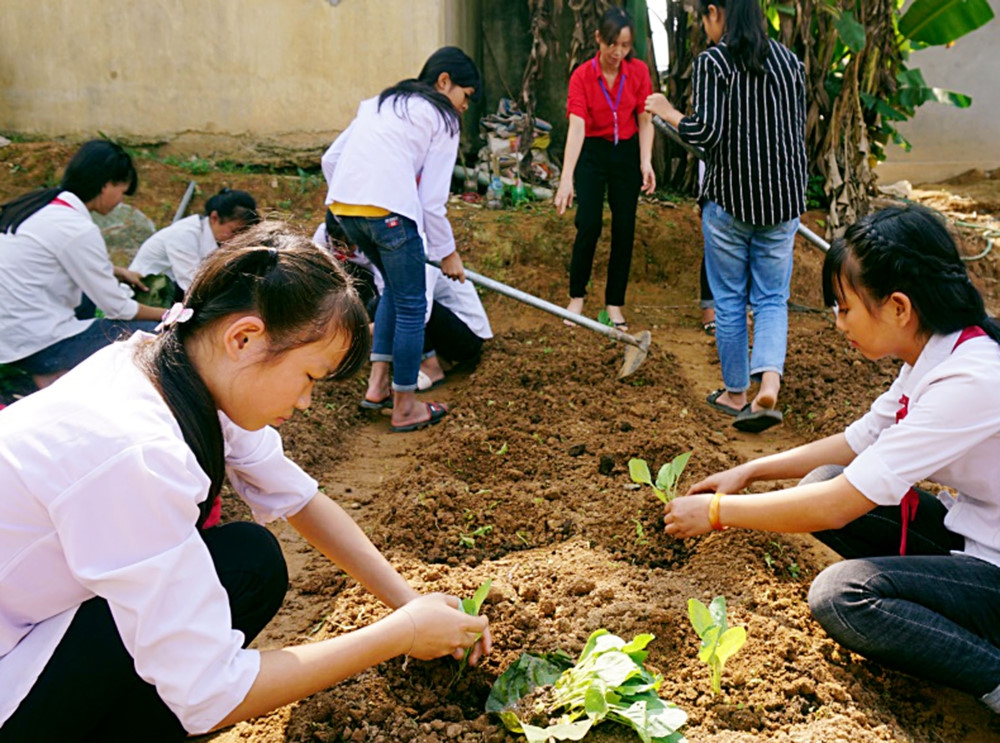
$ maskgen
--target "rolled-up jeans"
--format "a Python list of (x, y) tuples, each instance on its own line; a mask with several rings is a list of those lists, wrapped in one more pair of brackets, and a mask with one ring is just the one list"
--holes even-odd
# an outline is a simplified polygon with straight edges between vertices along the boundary
[(425, 257), (424, 246), (415, 222), (401, 215), (391, 214), (384, 217), (338, 217), (351, 243), (357, 245), (379, 270), (385, 282), (385, 288), (375, 313), (371, 361), (391, 362), (393, 366), (392, 390), (399, 392), (415, 391), (423, 349), (426, 310)]
[[(964, 538), (944, 528), (946, 508), (935, 496), (919, 489), (920, 502), (915, 519), (908, 524), (907, 555), (898, 555), (901, 525), (900, 508), (881, 505), (839, 530), (816, 532), (815, 536), (847, 559), (823, 570), (810, 587), (809, 606), (817, 620), (836, 642), (881, 664), (927, 680), (956, 688), (977, 696), (995, 712), (1000, 712), (1000, 566), (963, 554), (951, 554), (964, 548)], [(812, 473), (802, 482), (828, 479), (844, 470), (837, 466), (817, 477)]]
[[(789, 287), (792, 272), (794, 239), (799, 221), (798, 217), (776, 225), (758, 227), (737, 219), (713, 201), (707, 201), (702, 208), (702, 225), (707, 276), (716, 311), (716, 342), (725, 388), (735, 394), (749, 389), (751, 375), (756, 379), (767, 370), (782, 375), (787, 345)], [(754, 344), (750, 353), (746, 309), (749, 304), (754, 314)]]

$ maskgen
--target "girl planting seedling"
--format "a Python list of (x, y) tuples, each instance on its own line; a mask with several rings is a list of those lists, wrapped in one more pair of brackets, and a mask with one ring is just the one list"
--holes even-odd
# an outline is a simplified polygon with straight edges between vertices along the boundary
[[(279, 225), (267, 224), (248, 231), (207, 258), (186, 296), (186, 309), (176, 304), (158, 337), (142, 333), (97, 352), (50, 387), (5, 409), (0, 417), (0, 480), (5, 484), (0, 506), (0, 741), (178, 740), (250, 718), (313, 693), (399, 654), (426, 660), (449, 654), (475, 664), (492, 645), (486, 618), (461, 612), (459, 598), (435, 594), (421, 596), (405, 582), (338, 505), (317, 491), (317, 483), (284, 456), (276, 427), (309, 404), (316, 379), (350, 377), (366, 359), (369, 339), (365, 312), (344, 271), (326, 253)], [(260, 525), (238, 522), (201, 530), (226, 476), (260, 523), (285, 517), (306, 539), (395, 611), (372, 625), (326, 641), (265, 652), (245, 649), (280, 607), (287, 585), (287, 570), (276, 539)]]
[[(893, 385), (875, 401), (868, 413), (841, 433), (785, 452), (756, 459), (704, 479), (666, 507), (666, 533), (684, 538), (729, 526), (787, 532), (811, 532), (847, 559), (826, 569), (815, 579), (809, 594), (810, 608), (823, 627), (841, 644), (884, 665), (967, 691), (1000, 713), (1000, 485), (1000, 387), (996, 384), (1000, 360), (1000, 327), (988, 316), (945, 225), (929, 210), (913, 205), (892, 207), (870, 215), (849, 228), (828, 252), (823, 269), (824, 296), (835, 310), (837, 326), (866, 358), (898, 357), (905, 363)], [(738, 495), (751, 482), (807, 476), (798, 486), (774, 492)], [(951, 489), (937, 497), (912, 486), (929, 479)]]

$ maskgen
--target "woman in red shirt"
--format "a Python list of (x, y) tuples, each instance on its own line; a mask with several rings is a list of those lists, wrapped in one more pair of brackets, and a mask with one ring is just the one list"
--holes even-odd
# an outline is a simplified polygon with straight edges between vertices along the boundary
[(628, 329), (622, 312), (630, 268), (635, 228), (636, 209), (639, 192), (652, 193), (655, 188), (655, 177), (651, 165), (653, 130), (651, 115), (644, 112), (645, 98), (652, 90), (649, 70), (643, 61), (633, 59), (632, 51), (635, 29), (632, 19), (622, 8), (612, 7), (606, 11), (595, 37), (599, 50), (596, 56), (577, 67), (570, 79), (567, 107), (569, 125), (560, 184), (555, 197), (556, 210), (560, 215), (571, 205), (575, 191), (578, 202), (575, 223), (577, 229), (570, 269), (570, 301), (567, 310), (582, 314), (587, 285), (590, 280), (595, 249), (602, 230), (603, 204), (606, 193), (612, 213), (611, 242), (605, 297), (609, 317), (617, 328)]

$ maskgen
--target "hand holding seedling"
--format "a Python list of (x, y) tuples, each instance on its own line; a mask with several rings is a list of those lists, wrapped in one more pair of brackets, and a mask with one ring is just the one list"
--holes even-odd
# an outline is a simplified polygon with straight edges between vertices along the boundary
[(461, 601), (456, 597), (439, 593), (434, 593), (421, 596), (410, 601), (396, 611), (389, 618), (408, 628), (412, 641), (406, 654), (420, 660), (429, 660), (450, 654), (459, 659), (464, 656), (466, 649), (471, 648), (468, 659), (469, 665), (474, 665), (491, 650), (492, 641), (486, 617), (472, 616), (461, 610)]
[(664, 517), (665, 531), (668, 535), (678, 538), (685, 538), (706, 533), (713, 529), (709, 520), (709, 505), (712, 495), (690, 495), (674, 499), (666, 504)]

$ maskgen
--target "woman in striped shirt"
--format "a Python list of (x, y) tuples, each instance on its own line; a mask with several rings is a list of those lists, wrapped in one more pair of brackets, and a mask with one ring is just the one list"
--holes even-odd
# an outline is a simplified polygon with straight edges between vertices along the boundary
[[(757, 433), (781, 422), (782, 417), (776, 406), (787, 345), (787, 309), (795, 233), (804, 207), (807, 170), (804, 140), (805, 120), (805, 81), (803, 65), (788, 49), (767, 37), (763, 15), (756, 0), (699, 0), (703, 28), (714, 45), (696, 58), (693, 74), (693, 112), (684, 116), (661, 94), (650, 95), (645, 108), (675, 126), (684, 140), (707, 150), (707, 170), (701, 190), (706, 267), (716, 306), (716, 340), (725, 387), (709, 396), (710, 405), (735, 417), (734, 427)], [(746, 310), (748, 303), (754, 311), (754, 342), (750, 354)], [(747, 396), (751, 378), (761, 381), (757, 394), (749, 403)]]

